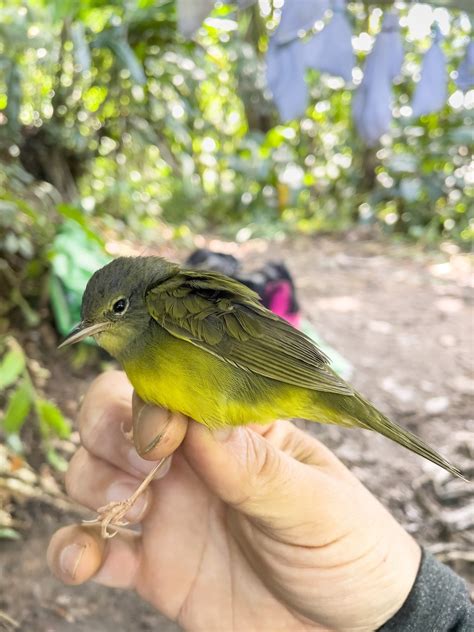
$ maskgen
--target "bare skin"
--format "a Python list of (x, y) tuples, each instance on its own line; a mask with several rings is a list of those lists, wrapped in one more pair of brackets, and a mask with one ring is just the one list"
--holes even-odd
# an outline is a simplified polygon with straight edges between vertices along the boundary
[[(97, 526), (69, 526), (57, 531), (49, 544), (48, 559), (52, 572), (68, 585), (92, 580), (105, 585), (132, 589), (167, 616), (192, 632), (259, 632), (335, 630), (342, 632), (369, 632), (377, 629), (400, 609), (414, 583), (421, 557), (420, 547), (333, 454), (319, 442), (286, 421), (263, 427), (242, 428), (214, 433), (184, 416), (146, 405), (134, 396), (132, 413), (132, 389), (122, 372), (107, 372), (91, 385), (80, 412), (80, 430), (83, 445), (72, 459), (66, 479), (69, 496), (93, 510), (115, 500), (127, 498), (161, 458), (171, 456), (160, 469), (157, 477), (126, 515), (127, 520), (142, 527), (139, 533), (121, 528), (115, 537), (104, 542)], [(139, 457), (127, 435), (132, 427), (135, 446), (143, 458)]]

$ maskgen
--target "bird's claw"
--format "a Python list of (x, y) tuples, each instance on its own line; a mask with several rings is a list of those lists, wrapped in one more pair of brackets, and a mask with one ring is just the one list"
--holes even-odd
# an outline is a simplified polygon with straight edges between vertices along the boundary
[[(109, 539), (115, 536), (118, 532), (119, 528), (127, 526), (130, 522), (124, 519), (126, 514), (135, 502), (145, 490), (159, 470), (169, 457), (163, 457), (153, 468), (132, 495), (128, 499), (121, 501), (113, 501), (106, 505), (99, 508), (97, 517), (93, 520), (83, 521), (83, 522), (91, 525), (100, 524), (101, 528), (101, 535), (103, 539)], [(110, 527), (115, 528), (115, 530), (110, 530)]]
[(101, 536), (105, 539), (109, 539), (113, 537), (118, 533), (118, 529), (122, 527), (126, 527), (129, 523), (124, 517), (132, 505), (133, 503), (128, 499), (124, 501), (114, 501), (102, 507), (98, 508), (98, 513), (97, 517), (91, 520), (84, 520), (83, 523), (92, 525), (96, 524), (100, 524), (101, 528)]

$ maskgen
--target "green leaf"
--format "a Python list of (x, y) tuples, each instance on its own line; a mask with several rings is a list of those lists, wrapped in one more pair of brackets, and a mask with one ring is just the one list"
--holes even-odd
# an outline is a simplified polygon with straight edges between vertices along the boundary
[(19, 345), (16, 345), (6, 353), (0, 365), (0, 390), (2, 390), (13, 384), (23, 372), (25, 368), (25, 357), (23, 352)]
[(2, 420), (3, 428), (6, 434), (18, 434), (22, 427), (30, 411), (32, 403), (32, 394), (31, 389), (28, 383), (25, 380), (10, 396), (5, 414)]
[(36, 402), (36, 407), (39, 418), (41, 431), (46, 437), (51, 430), (60, 438), (65, 439), (69, 437), (71, 430), (69, 421), (65, 418), (59, 408), (51, 402), (39, 398)]
[(117, 27), (101, 33), (99, 37), (95, 39), (95, 46), (108, 47), (115, 56), (117, 61), (121, 66), (129, 71), (131, 77), (135, 83), (142, 85), (146, 83), (146, 76), (141, 63), (136, 56), (134, 51), (129, 44), (126, 38), (126, 35), (122, 27)]
[(57, 452), (54, 448), (50, 447), (47, 451), (46, 456), (48, 461), (53, 467), (59, 471), (64, 472), (68, 469), (68, 463), (64, 457)]
[(0, 539), (18, 540), (22, 538), (21, 537), (19, 533), (14, 529), (7, 527), (0, 527)]
[(99, 244), (104, 249), (104, 240), (92, 230), (88, 225), (89, 219), (85, 216), (83, 211), (73, 205), (61, 203), (57, 207), (58, 212), (64, 217), (72, 220), (76, 222), (87, 236)]
[(52, 18), (53, 22), (61, 20), (68, 17), (70, 18), (74, 17), (78, 10), (80, 6), (80, 0), (49, 0), (48, 4), (50, 5), (52, 14)]

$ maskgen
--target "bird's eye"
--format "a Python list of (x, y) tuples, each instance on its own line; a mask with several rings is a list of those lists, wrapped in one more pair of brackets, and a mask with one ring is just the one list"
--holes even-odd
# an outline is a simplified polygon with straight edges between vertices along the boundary
[(124, 298), (120, 298), (122, 299), (118, 299), (113, 305), (112, 308), (113, 312), (117, 315), (122, 315), (127, 310), (128, 306), (128, 300)]

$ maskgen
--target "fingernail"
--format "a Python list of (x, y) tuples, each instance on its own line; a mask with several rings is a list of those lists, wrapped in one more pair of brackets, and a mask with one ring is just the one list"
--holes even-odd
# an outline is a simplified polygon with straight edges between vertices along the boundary
[(235, 431), (234, 428), (230, 427), (224, 427), (212, 431), (212, 433), (215, 439), (220, 442), (225, 442), (229, 440), (233, 435)]
[(140, 454), (145, 454), (151, 451), (160, 441), (164, 433), (170, 415), (169, 411), (150, 405), (144, 405), (138, 413), (134, 431), (135, 441), (137, 449)]
[[(127, 483), (116, 482), (109, 487), (106, 493), (106, 500), (109, 502), (128, 500), (136, 490), (139, 484), (135, 486)], [(130, 521), (138, 521), (143, 514), (148, 503), (148, 494), (145, 492), (140, 495), (127, 512), (125, 518)]]
[(82, 558), (86, 548), (84, 545), (74, 543), (65, 547), (60, 554), (59, 561), (60, 569), (63, 575), (68, 576), (74, 580)]

